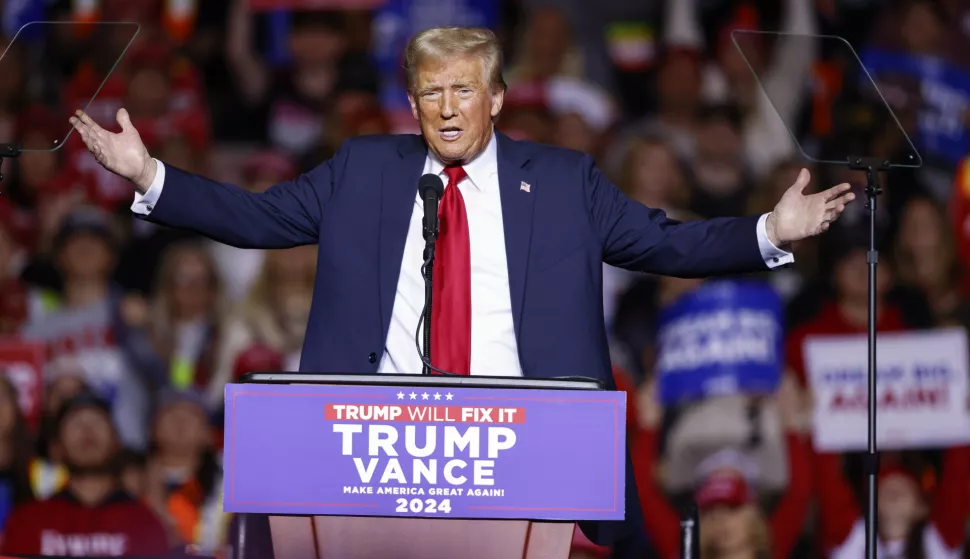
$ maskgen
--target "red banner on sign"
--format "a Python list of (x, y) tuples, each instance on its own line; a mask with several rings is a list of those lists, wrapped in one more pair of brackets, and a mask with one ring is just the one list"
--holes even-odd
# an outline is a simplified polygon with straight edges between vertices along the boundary
[(43, 391), (43, 370), (46, 360), (44, 348), (41, 344), (31, 343), (14, 340), (0, 340), (0, 373), (6, 376), (17, 389), (20, 408), (29, 425), (36, 427), (39, 421)]
[(352, 10), (373, 9), (383, 5), (385, 0), (249, 0), (251, 10), (256, 11), (287, 10)]

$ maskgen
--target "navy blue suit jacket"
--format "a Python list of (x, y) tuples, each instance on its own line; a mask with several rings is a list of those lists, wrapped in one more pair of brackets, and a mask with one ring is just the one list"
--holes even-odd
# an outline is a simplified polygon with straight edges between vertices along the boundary
[[(628, 198), (604, 177), (588, 155), (529, 142), (515, 141), (498, 132), (498, 168), (514, 326), (522, 371), (528, 377), (587, 376), (613, 386), (602, 302), (602, 264), (682, 278), (767, 270), (759, 249), (756, 230), (758, 217), (729, 218), (679, 223)], [(300, 366), (302, 371), (375, 373), (384, 350), (410, 220), (428, 149), (420, 135), (358, 137), (347, 141), (333, 158), (305, 174), (258, 195), (167, 166), (163, 192), (147, 219), (165, 225), (193, 230), (220, 242), (243, 248), (284, 248), (317, 243), (319, 247), (315, 289)], [(637, 527), (641, 513), (628, 460), (627, 522), (582, 525), (589, 538), (608, 545)], [(519, 189), (522, 181), (531, 185), (528, 192)]]

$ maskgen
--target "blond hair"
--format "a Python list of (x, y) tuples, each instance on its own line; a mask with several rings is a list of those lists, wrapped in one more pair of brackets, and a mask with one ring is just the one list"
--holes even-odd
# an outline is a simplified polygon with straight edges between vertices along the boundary
[(501, 47), (494, 33), (486, 28), (438, 27), (422, 31), (412, 38), (405, 50), (404, 61), (408, 92), (414, 95), (417, 82), (417, 74), (422, 63), (429, 60), (440, 62), (450, 58), (471, 56), (478, 57), (482, 63), (485, 80), (492, 89), (500, 88), (504, 91), (507, 87), (502, 75), (503, 57)]
[[(733, 514), (742, 515), (748, 532), (748, 540), (747, 544), (753, 553), (751, 555), (756, 558), (766, 558), (771, 556), (771, 539), (767, 522), (762, 512), (756, 503), (749, 503), (737, 509)], [(710, 532), (704, 531), (704, 522), (700, 523), (700, 559), (718, 559), (719, 553), (717, 542), (713, 540)]]

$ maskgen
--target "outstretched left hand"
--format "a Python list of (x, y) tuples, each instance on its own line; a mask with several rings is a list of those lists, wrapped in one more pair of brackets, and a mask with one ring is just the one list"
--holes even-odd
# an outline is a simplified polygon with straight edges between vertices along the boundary
[(855, 198), (848, 183), (843, 183), (822, 192), (807, 195), (803, 193), (811, 178), (808, 169), (802, 169), (793, 185), (787, 190), (768, 217), (766, 223), (766, 232), (769, 240), (777, 247), (812, 236), (820, 234), (828, 229), (831, 223), (835, 221), (843, 211), (846, 205)]

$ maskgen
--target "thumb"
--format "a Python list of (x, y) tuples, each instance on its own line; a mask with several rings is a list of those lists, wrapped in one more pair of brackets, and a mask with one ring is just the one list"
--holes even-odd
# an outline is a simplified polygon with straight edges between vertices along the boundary
[(130, 130), (134, 130), (128, 113), (125, 108), (120, 108), (117, 113), (116, 119), (118, 123), (121, 127), (123, 132), (127, 132)]
[(805, 189), (810, 182), (811, 177), (810, 173), (806, 168), (802, 168), (797, 177), (796, 180), (789, 190), (791, 191), (793, 190), (799, 193), (803, 193)]

